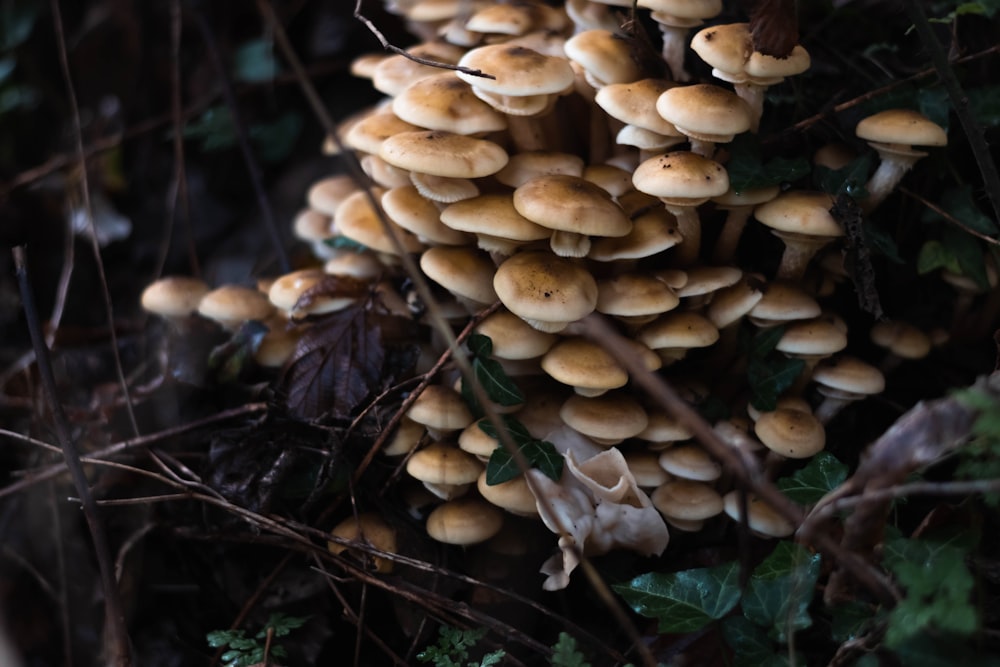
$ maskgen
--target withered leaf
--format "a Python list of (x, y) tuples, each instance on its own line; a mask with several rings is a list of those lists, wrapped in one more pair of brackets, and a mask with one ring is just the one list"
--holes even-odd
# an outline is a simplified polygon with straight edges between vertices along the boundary
[(844, 229), (846, 237), (846, 251), (845, 266), (855, 286), (860, 307), (879, 321), (884, 316), (875, 282), (875, 270), (871, 260), (871, 254), (864, 235), (863, 226), (863, 214), (857, 202), (846, 194), (840, 193), (836, 198), (830, 213)]
[(368, 293), (369, 287), (366, 282), (347, 276), (325, 275), (320, 281), (303, 292), (294, 305), (293, 311), (307, 310), (316, 303), (332, 299), (361, 299)]
[(362, 302), (319, 319), (300, 338), (292, 358), (279, 382), (279, 395), (284, 397), (285, 405), (290, 416), (307, 420), (329, 415), (335, 418), (347, 418), (379, 385), (385, 355), (379, 318)]

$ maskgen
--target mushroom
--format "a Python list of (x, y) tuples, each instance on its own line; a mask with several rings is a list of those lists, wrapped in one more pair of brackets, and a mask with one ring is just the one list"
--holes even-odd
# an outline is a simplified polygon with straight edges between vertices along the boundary
[(370, 546), (380, 551), (393, 553), (397, 551), (396, 531), (377, 514), (370, 512), (365, 512), (355, 516), (351, 516), (340, 523), (329, 533), (339, 541), (328, 541), (328, 551), (337, 556), (345, 551), (366, 564), (371, 563), (370, 569), (378, 573), (387, 574), (393, 570), (393, 561), (382, 556), (371, 555), (366, 552), (349, 546), (351, 542)]
[(141, 296), (141, 305), (144, 310), (173, 322), (177, 322), (188, 318), (195, 313), (202, 299), (209, 291), (209, 286), (201, 279), (183, 276), (168, 276), (155, 281), (145, 288)]
[(817, 385), (817, 391), (825, 398), (815, 411), (815, 416), (822, 423), (827, 423), (842, 409), (850, 403), (884, 391), (885, 377), (879, 369), (855, 357), (843, 356), (820, 363), (813, 372), (812, 379)]
[(471, 497), (450, 500), (438, 506), (427, 517), (426, 528), (428, 535), (434, 540), (447, 544), (465, 546), (484, 542), (498, 533), (504, 522), (503, 513), (496, 507), (480, 499)]
[[(747, 524), (751, 532), (761, 537), (768, 538), (788, 537), (794, 533), (795, 527), (777, 512), (768, 504), (754, 494), (747, 494), (746, 501)], [(725, 514), (737, 522), (741, 521), (740, 490), (732, 490), (723, 497), (724, 508)]]
[(523, 319), (534, 328), (551, 333), (561, 331), (571, 322), (578, 320), (592, 312), (596, 305), (598, 292), (596, 283), (591, 275), (578, 264), (544, 251), (526, 251), (514, 255), (506, 260), (497, 268), (493, 281), (494, 288), (500, 300), (509, 310)]
[(831, 194), (819, 192), (792, 190), (756, 207), (753, 214), (756, 219), (771, 229), (772, 233), (784, 242), (785, 248), (776, 276), (777, 280), (798, 281), (805, 272), (809, 262), (818, 250), (836, 238), (844, 235), (844, 231), (829, 212), (835, 202)]
[(707, 158), (712, 158), (717, 143), (730, 143), (735, 135), (745, 132), (751, 128), (750, 108), (736, 94), (724, 88), (710, 84), (695, 84), (686, 86), (678, 86), (667, 89), (656, 99), (656, 110), (659, 115), (675, 127), (681, 133), (689, 138), (692, 152)]
[(651, 16), (658, 25), (662, 36), (662, 55), (670, 69), (674, 80), (682, 82), (687, 81), (691, 78), (683, 66), (688, 42), (687, 36), (691, 28), (701, 25), (705, 20), (717, 16), (722, 10), (722, 0), (638, 0), (637, 7), (653, 10)]
[(198, 313), (202, 316), (216, 322), (225, 329), (235, 331), (245, 322), (250, 320), (265, 321), (275, 313), (275, 309), (266, 296), (256, 289), (235, 285), (224, 285), (208, 292), (199, 300)]
[(888, 196), (905, 174), (917, 161), (928, 154), (912, 147), (917, 146), (944, 146), (948, 141), (944, 129), (918, 112), (904, 109), (888, 109), (865, 118), (856, 126), (856, 136), (865, 140), (879, 153), (881, 161), (878, 167), (865, 186), (870, 196), (863, 201), (865, 211), (871, 211)]
[(412, 477), (422, 482), (427, 489), (445, 501), (464, 495), (476, 480), (483, 469), (483, 464), (474, 456), (456, 447), (439, 442), (434, 442), (413, 454), (406, 463), (406, 471)]

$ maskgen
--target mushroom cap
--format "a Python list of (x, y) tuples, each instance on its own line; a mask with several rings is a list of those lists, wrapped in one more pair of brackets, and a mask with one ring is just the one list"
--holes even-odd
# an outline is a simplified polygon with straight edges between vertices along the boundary
[(785, 282), (773, 282), (765, 285), (763, 297), (750, 311), (750, 319), (759, 325), (768, 324), (774, 325), (794, 320), (803, 320), (818, 317), (822, 311), (817, 301), (811, 296), (798, 286)]
[(598, 238), (593, 241), (588, 257), (594, 260), (604, 262), (620, 259), (637, 259), (651, 256), (675, 246), (682, 241), (675, 217), (658, 204), (655, 208), (641, 215), (633, 220), (632, 229), (627, 235), (615, 238)]
[(492, 304), (498, 299), (493, 287), (494, 265), (487, 254), (474, 249), (462, 246), (435, 246), (427, 249), (420, 257), (420, 266), (426, 275), (456, 296), (466, 298), (478, 304)]
[(560, 409), (560, 416), (566, 424), (578, 432), (589, 437), (602, 444), (615, 444), (640, 433), (647, 427), (648, 420), (645, 410), (636, 400), (625, 394), (609, 394), (593, 397), (586, 397), (576, 394), (568, 398)]
[(558, 322), (564, 325), (552, 330), (559, 330), (567, 323), (578, 320), (592, 312), (596, 306), (598, 291), (594, 278), (578, 264), (545, 251), (526, 251), (514, 255), (506, 260), (497, 268), (493, 281), (493, 286), (499, 298), (509, 310), (537, 328), (538, 322)]
[(309, 242), (321, 242), (335, 235), (332, 229), (332, 216), (311, 208), (304, 208), (297, 214), (293, 222), (293, 233), (297, 239)]
[(498, 181), (513, 188), (517, 188), (534, 178), (539, 176), (559, 174), (578, 177), (582, 176), (584, 168), (584, 162), (582, 158), (574, 154), (552, 151), (528, 151), (518, 153), (512, 156), (505, 167), (494, 176)]
[(406, 469), (408, 474), (418, 480), (432, 484), (458, 485), (474, 483), (483, 469), (483, 464), (474, 456), (454, 446), (435, 441), (426, 447), (415, 452), (407, 462)]
[(856, 127), (856, 135), (862, 139), (880, 144), (897, 144), (907, 146), (943, 146), (947, 144), (947, 136), (944, 129), (920, 113), (906, 109), (888, 109), (864, 118)]
[(502, 510), (478, 498), (462, 498), (445, 502), (433, 510), (427, 518), (426, 529), (429, 536), (438, 542), (457, 545), (470, 545), (488, 540), (500, 531), (504, 520)]
[(582, 177), (600, 187), (616, 198), (634, 189), (631, 182), (631, 172), (616, 166), (608, 164), (587, 165), (583, 170)]
[(477, 178), (494, 174), (505, 166), (509, 156), (500, 146), (490, 141), (444, 131), (414, 131), (395, 134), (384, 141), (379, 151), (379, 156), (391, 165), (412, 171), (436, 176), (456, 178)]
[(733, 75), (741, 75), (744, 69), (744, 65), (752, 50), (751, 38), (748, 23), (734, 23), (709, 26), (697, 32), (691, 40), (690, 46), (701, 59), (716, 70)]
[[(359, 190), (344, 200), (337, 210), (334, 220), (335, 229), (342, 235), (375, 251), (393, 255), (397, 254), (395, 247), (387, 235), (383, 226), (365, 191)], [(424, 246), (414, 235), (387, 219), (391, 231), (401, 243), (405, 252), (412, 253), (420, 251)], [(371, 194), (378, 200), (385, 191), (375, 187)]]
[(275, 307), (295, 316), (307, 314), (320, 314), (333, 312), (343, 309), (357, 300), (359, 293), (352, 290), (346, 290), (344, 294), (327, 294), (319, 295), (301, 309), (294, 308), (301, 297), (309, 290), (316, 286), (328, 276), (323, 270), (317, 268), (294, 271), (281, 276), (272, 282), (268, 291), (268, 299)]
[(656, 101), (663, 92), (679, 84), (661, 79), (648, 78), (631, 82), (610, 84), (600, 89), (595, 96), (596, 103), (612, 117), (624, 123), (636, 126), (664, 135), (678, 136), (680, 134), (673, 125), (655, 111)]
[[(375, 89), (391, 97), (398, 95), (416, 80), (440, 74), (441, 68), (420, 63), (398, 54), (386, 58), (376, 65), (372, 73), (372, 83)], [(440, 41), (419, 44), (406, 50), (407, 54), (446, 64), (456, 64), (463, 54), (462, 48)]]
[(542, 356), (557, 342), (558, 338), (555, 334), (540, 331), (532, 327), (516, 315), (506, 310), (499, 310), (481, 321), (475, 328), (475, 332), (489, 337), (492, 343), (492, 355), (500, 359), (510, 359), (514, 360), (533, 359)]
[(632, 47), (626, 39), (607, 30), (593, 29), (578, 33), (566, 41), (564, 48), (567, 56), (585, 69), (587, 82), (596, 88), (609, 84), (629, 82), (634, 81), (642, 75), (642, 70), (632, 56)]
[(416, 448), (426, 431), (424, 425), (418, 423), (403, 415), (394, 434), (382, 450), (382, 454), (392, 457), (405, 455)]
[(534, 494), (530, 490), (527, 479), (523, 474), (500, 484), (489, 485), (486, 481), (486, 471), (484, 470), (477, 479), (477, 487), (480, 494), (486, 501), (518, 516), (531, 517), (537, 517), (539, 514)]
[[(397, 549), (396, 531), (377, 514), (370, 512), (365, 512), (358, 515), (349, 517), (337, 525), (331, 532), (332, 536), (346, 540), (367, 543), (380, 551), (396, 553)], [(393, 561), (379, 556), (373, 556), (372, 560), (375, 572), (388, 573), (393, 570)], [(351, 549), (347, 546), (336, 542), (328, 542), (328, 550), (335, 555)], [(359, 552), (358, 556), (363, 556), (365, 552)]]
[(670, 481), (656, 488), (649, 497), (658, 511), (665, 516), (685, 520), (704, 520), (720, 514), (723, 510), (723, 498), (709, 485), (702, 482), (678, 479)]
[(644, 488), (655, 488), (671, 480), (672, 476), (660, 466), (657, 454), (650, 451), (632, 451), (624, 454), (625, 461), (638, 486)]
[(824, 319), (813, 319), (815, 320), (793, 322), (787, 326), (775, 349), (791, 356), (829, 356), (844, 349), (847, 344), (847, 338), (844, 332), (834, 324)]
[(787, 56), (779, 58), (756, 51), (751, 53), (744, 66), (744, 71), (751, 77), (755, 79), (780, 79), (805, 72), (811, 65), (811, 59), (807, 50), (800, 45), (795, 45), (792, 50)]
[(651, 349), (676, 348), (690, 349), (712, 346), (719, 338), (719, 331), (706, 317), (695, 311), (671, 311), (643, 327), (635, 338)]
[(443, 385), (429, 385), (423, 390), (406, 413), (409, 418), (426, 426), (440, 430), (453, 431), (461, 430), (473, 422), (473, 416), (458, 392), (451, 388)]
[(686, 440), (693, 436), (692, 432), (682, 425), (674, 418), (663, 412), (652, 411), (648, 415), (648, 426), (635, 437), (645, 441), (658, 444), (669, 443)]
[(687, 269), (687, 280), (684, 286), (677, 290), (678, 297), (685, 298), (699, 296), (712, 293), (735, 284), (739, 281), (743, 274), (742, 270), (733, 266), (701, 266)]
[(722, 12), (722, 0), (638, 0), (639, 7), (653, 10), (654, 13), (666, 14), (685, 25), (690, 25), (693, 21), (696, 26), (701, 20), (715, 17)]
[(733, 324), (746, 315), (763, 299), (763, 282), (746, 275), (743, 280), (716, 292), (706, 309), (706, 317), (720, 330)]
[(496, 447), (500, 445), (499, 441), (486, 433), (479, 425), (486, 419), (484, 418), (474, 422), (463, 429), (458, 438), (458, 442), (459, 448), (481, 459), (488, 459), (492, 454)]
[(880, 347), (887, 348), (892, 354), (905, 359), (919, 359), (925, 357), (930, 351), (932, 346), (929, 336), (914, 325), (899, 320), (879, 321), (873, 326), (870, 332), (871, 340)]
[(873, 395), (882, 392), (885, 387), (885, 379), (883, 373), (876, 367), (852, 356), (842, 356), (824, 361), (815, 368), (812, 375), (812, 380), (821, 386), (821, 394), (824, 389), (831, 389), (842, 394), (859, 395)]
[(468, 135), (504, 130), (507, 125), (505, 117), (475, 95), (468, 83), (462, 80), (452, 71), (440, 74), (415, 81), (393, 99), (392, 106), (394, 113), (401, 119), (416, 126), (432, 130), (445, 130), (459, 134)]
[(619, 237), (628, 234), (633, 225), (623, 210), (605, 190), (581, 177), (558, 174), (536, 176), (516, 189), (513, 196), (513, 202), (517, 211), (527, 219), (550, 229), (595, 236)]
[(235, 285), (224, 285), (206, 293), (199, 302), (198, 313), (202, 316), (217, 322), (224, 327), (238, 327), (243, 321), (254, 320), (262, 321), (274, 314), (275, 309), (266, 296), (256, 289)]
[(724, 194), (729, 188), (728, 174), (722, 165), (705, 157), (686, 151), (675, 151), (647, 159), (638, 166), (633, 174), (633, 183), (637, 190), (660, 198), (668, 202), (695, 205), (699, 204), (712, 197)]
[(721, 196), (711, 198), (717, 207), (725, 210), (744, 207), (750, 207), (765, 203), (775, 198), (780, 192), (780, 185), (774, 185), (738, 191), (731, 189)]
[(477, 89), (504, 96), (533, 96), (560, 93), (573, 84), (574, 74), (567, 59), (545, 55), (523, 46), (500, 43), (471, 49), (460, 59), (459, 64), (464, 67), (483, 71), (497, 77), (492, 80), (457, 71), (457, 76)]
[(773, 411), (762, 413), (755, 422), (754, 431), (759, 439), (767, 448), (784, 457), (797, 459), (810, 457), (821, 451), (825, 445), (825, 430), (822, 423), (809, 412), (785, 408), (779, 408)]
[(203, 281), (197, 278), (184, 276), (169, 276), (158, 279), (145, 288), (141, 296), (141, 306), (148, 312), (164, 317), (186, 317), (194, 314), (198, 307), (201, 300), (209, 291), (209, 286)]
[(552, 234), (550, 230), (527, 219), (516, 210), (512, 194), (485, 194), (448, 205), (440, 214), (441, 221), (450, 228), (461, 231), (518, 242), (536, 241), (548, 238)]
[(699, 481), (713, 481), (721, 476), (722, 466), (716, 461), (701, 447), (693, 444), (688, 444), (671, 447), (661, 452), (658, 459), (660, 467), (678, 478)]
[(656, 101), (656, 109), (660, 116), (673, 125), (682, 133), (693, 138), (714, 142), (725, 143), (731, 141), (735, 135), (748, 131), (751, 125), (751, 112), (748, 104), (730, 90), (710, 84), (694, 84), (685, 86), (676, 86), (663, 92)]
[(680, 299), (671, 288), (661, 281), (644, 274), (631, 273), (620, 274), (598, 282), (598, 296), (596, 308), (597, 312), (622, 317), (635, 317), (661, 314), (674, 309), (679, 305)]
[(312, 184), (307, 192), (307, 201), (310, 208), (331, 217), (335, 215), (337, 209), (344, 200), (359, 189), (353, 178), (347, 175), (338, 175), (319, 180)]
[(753, 215), (758, 221), (775, 230), (808, 236), (829, 237), (844, 236), (844, 231), (831, 214), (830, 210), (834, 204), (834, 197), (828, 193), (799, 190), (792, 190), (778, 196), (770, 201), (755, 207)]
[(346, 133), (343, 141), (349, 148), (371, 154), (377, 154), (385, 141), (396, 134), (422, 130), (419, 126), (404, 121), (391, 112), (382, 112), (370, 114), (353, 125)]
[[(747, 501), (747, 525), (754, 532), (765, 537), (786, 537), (794, 533), (795, 527), (783, 517), (776, 512), (771, 506), (754, 494), (748, 494)], [(735, 521), (740, 521), (740, 511), (739, 490), (733, 490), (726, 494), (723, 499), (725, 513)]]
[[(566, 337), (550, 349), (542, 359), (542, 368), (552, 378), (562, 383), (573, 387), (577, 392), (586, 395), (598, 395), (608, 390), (624, 386), (628, 380), (628, 374), (609, 353), (597, 344), (580, 337)], [(660, 367), (660, 359), (643, 345), (629, 341), (646, 365), (651, 371)]]
[(461, 245), (471, 242), (471, 237), (442, 223), (439, 209), (430, 201), (421, 195), (414, 185), (392, 188), (384, 193), (381, 199), (382, 208), (390, 219), (404, 229), (411, 232), (427, 242), (448, 245)]

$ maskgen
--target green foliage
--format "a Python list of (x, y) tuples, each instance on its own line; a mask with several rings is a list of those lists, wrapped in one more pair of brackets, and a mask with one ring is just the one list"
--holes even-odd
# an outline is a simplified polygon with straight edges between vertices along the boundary
[[(259, 158), (265, 162), (276, 162), (282, 160), (290, 153), (302, 128), (302, 117), (296, 113), (288, 111), (269, 121), (260, 121), (250, 124), (248, 128), (249, 137)], [(237, 135), (232, 116), (228, 108), (222, 104), (208, 109), (196, 120), (185, 125), (183, 132), (185, 138), (199, 141), (201, 150), (205, 152), (212, 152), (230, 149), (237, 144)]]
[(859, 201), (868, 195), (865, 185), (875, 162), (875, 153), (866, 153), (839, 169), (835, 170), (819, 165), (814, 166), (813, 180), (817, 187), (823, 191), (835, 196), (846, 194)]
[(419, 661), (426, 663), (430, 663), (436, 667), (487, 667), (498, 664), (506, 654), (503, 649), (499, 649), (483, 656), (479, 662), (469, 661), (470, 651), (474, 649), (486, 633), (486, 628), (481, 628), (465, 630), (447, 626), (439, 626), (439, 639), (436, 644), (426, 648), (416, 655)]
[(492, 343), (488, 336), (473, 333), (468, 340), (468, 346), (472, 355), (472, 368), (476, 379), (483, 388), (488, 398), (492, 401), (502, 406), (511, 406), (523, 404), (525, 398), (523, 393), (518, 387), (507, 375), (498, 361), (489, 357), (492, 353)]
[[(222, 630), (209, 632), (206, 636), (209, 646), (213, 648), (228, 648), (221, 656), (221, 660), (225, 667), (246, 667), (263, 662), (265, 658), (264, 647), (268, 629), (272, 630), (274, 637), (285, 637), (293, 630), (302, 626), (308, 619), (304, 617), (294, 617), (281, 613), (271, 614), (263, 628), (252, 637), (247, 637), (245, 630)], [(272, 641), (269, 657), (281, 659), (287, 656), (286, 649)]]
[(212, 349), (208, 359), (208, 368), (217, 383), (225, 384), (237, 381), (246, 367), (253, 362), (253, 357), (269, 330), (267, 326), (258, 321), (247, 321), (240, 328), (228, 341)]
[(780, 541), (769, 557), (758, 566), (751, 577), (741, 603), (745, 617), (752, 622), (766, 629), (770, 635), (780, 642), (786, 641), (790, 634), (812, 626), (812, 620), (808, 612), (820, 570), (820, 554), (811, 554), (801, 546), (789, 541)]
[(32, 0), (6, 0), (0, 4), (0, 51), (8, 51), (21, 45), (31, 36), (35, 25), (45, 4)]
[(970, 111), (976, 121), (986, 127), (992, 127), (1000, 125), (1000, 84), (992, 84), (966, 90)]
[[(544, 474), (557, 482), (562, 474), (564, 460), (552, 443), (535, 439), (519, 421), (508, 415), (503, 415), (502, 420), (506, 430), (530, 466), (538, 469)], [(486, 481), (488, 485), (496, 485), (510, 480), (518, 476), (521, 472), (509, 451), (501, 444), (493, 451), (486, 468)], [(487, 420), (480, 420), (479, 428), (492, 438), (499, 440), (499, 435), (495, 426)]]
[(779, 489), (792, 500), (802, 505), (810, 505), (816, 503), (825, 495), (837, 487), (847, 478), (848, 468), (829, 452), (821, 452), (809, 460), (807, 465), (790, 476), (778, 479), (776, 483)]
[[(969, 228), (986, 235), (996, 235), (998, 231), (997, 224), (980, 210), (975, 202), (971, 184), (963, 184), (947, 190), (941, 194), (937, 201), (937, 205), (944, 211)], [(921, 219), (925, 221), (945, 221), (941, 215), (930, 209), (925, 209)]]
[(951, 23), (960, 16), (977, 15), (984, 16), (991, 19), (1000, 9), (1000, 1), (996, 0), (977, 0), (970, 2), (965, 1), (954, 3), (945, 3), (954, 7), (944, 16), (937, 18), (929, 18), (928, 21), (932, 23)]
[(640, 575), (626, 583), (614, 585), (613, 589), (620, 594), (636, 613), (658, 620), (660, 632), (686, 633), (696, 631), (713, 621), (722, 618), (734, 608), (739, 601), (741, 594), (738, 583), (739, 564), (733, 562), (709, 568), (700, 568), (671, 573), (652, 572)]
[(937, 539), (909, 539), (895, 536), (885, 541), (884, 564), (895, 576), (897, 583), (906, 590), (906, 595), (889, 614), (889, 622), (885, 637), (885, 646), (896, 650), (923, 634), (936, 631), (962, 636), (969, 636), (979, 628), (979, 615), (971, 602), (974, 580), (965, 563), (966, 556), (979, 538), (966, 528)]
[(260, 38), (245, 43), (238, 47), (234, 54), (234, 78), (238, 81), (249, 83), (265, 83), (274, 79), (280, 71), (280, 67), (274, 55), (272, 40)]
[(917, 258), (917, 272), (923, 275), (938, 269), (942, 269), (968, 277), (984, 288), (988, 288), (988, 279), (986, 273), (984, 256), (979, 240), (960, 229), (950, 226), (943, 226), (940, 231), (941, 236), (940, 240), (929, 240), (924, 243)]
[(556, 644), (553, 645), (553, 653), (550, 661), (551, 667), (590, 667), (590, 663), (586, 659), (583, 653), (578, 650), (576, 641), (574, 637), (564, 632), (560, 632)]
[(776, 407), (778, 397), (793, 384), (804, 368), (805, 362), (800, 359), (788, 358), (774, 350), (784, 333), (784, 327), (774, 327), (757, 332), (749, 342), (747, 373), (749, 388), (751, 393), (750, 402), (757, 409), (763, 411), (773, 411)]
[[(777, 653), (773, 643), (763, 628), (753, 623), (744, 616), (732, 616), (723, 620), (722, 625), (723, 636), (726, 642), (733, 651), (733, 667), (787, 667), (790, 663), (788, 657)], [(795, 664), (807, 664), (800, 657)]]
[(809, 173), (809, 161), (801, 157), (792, 159), (780, 158), (773, 158), (765, 162), (760, 158), (761, 150), (758, 138), (753, 134), (745, 133), (736, 137), (729, 145), (731, 157), (727, 165), (731, 189), (738, 193), (748, 190), (795, 181)]
[[(979, 411), (979, 414), (971, 429), (972, 438), (959, 451), (960, 460), (955, 472), (956, 477), (964, 479), (1000, 479), (1000, 405), (994, 397), (982, 390), (971, 388), (957, 393), (956, 397), (962, 403)], [(983, 496), (984, 502), (994, 508), (1000, 507), (1000, 494), (990, 493)]]

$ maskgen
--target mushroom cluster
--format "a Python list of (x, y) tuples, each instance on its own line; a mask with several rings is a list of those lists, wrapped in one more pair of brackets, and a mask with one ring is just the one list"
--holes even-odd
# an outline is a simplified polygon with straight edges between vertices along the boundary
[[(721, 2), (639, 2), (662, 27), (674, 82), (642, 71), (610, 5), (631, 6), (631, 2), (568, 0), (564, 8), (533, 0), (505, 3), (398, 0), (391, 5), (424, 40), (406, 53), (460, 69), (447, 71), (400, 55), (365, 56), (351, 68), (387, 97), (341, 124), (338, 143), (355, 153), (373, 185), (368, 190), (344, 175), (323, 179), (308, 189), (308, 207), (294, 220), (295, 235), (312, 246), (323, 268), (307, 268), (271, 281), (265, 296), (250, 289), (222, 288), (179, 298), (182, 305), (154, 306), (159, 295), (187, 283), (175, 278), (150, 287), (142, 302), (150, 310), (171, 318), (197, 311), (226, 325), (252, 318), (275, 324), (271, 332), (295, 332), (297, 318), (343, 307), (351, 300), (312, 300), (308, 314), (294, 309), (299, 295), (327, 274), (372, 284), (399, 270), (398, 250), (418, 255), (421, 271), (451, 297), (442, 304), (456, 325), (497, 300), (503, 306), (475, 328), (493, 342), (492, 354), (527, 397), (513, 414), (534, 438), (551, 442), (568, 462), (560, 482), (533, 473), (495, 486), (486, 483), (484, 462), (496, 447), (450, 384), (433, 385), (416, 400), (384, 454), (408, 457), (405, 470), (440, 501), (427, 518), (427, 532), (438, 541), (464, 545), (487, 540), (499, 531), (506, 515), (538, 518), (559, 535), (560, 554), (545, 564), (546, 588), (564, 587), (579, 555), (626, 548), (649, 556), (667, 548), (667, 527), (694, 532), (718, 514), (739, 519), (740, 502), (720, 466), (679, 424), (631, 388), (629, 375), (601, 345), (579, 335), (572, 324), (594, 312), (615, 321), (647, 368), (665, 374), (695, 405), (714, 392), (734, 399), (733, 416), (716, 426), (732, 445), (757, 450), (773, 472), (787, 459), (807, 459), (825, 448), (825, 424), (847, 405), (883, 390), (883, 368), (845, 353), (851, 333), (804, 277), (827, 270), (815, 257), (826, 252), (834, 271), (843, 270), (837, 246), (845, 232), (833, 214), (831, 194), (776, 186), (736, 192), (729, 186), (727, 142), (759, 127), (766, 87), (809, 68), (809, 56), (800, 45), (784, 60), (753, 52), (746, 24), (712, 25), (687, 42), (686, 31), (721, 12)], [(873, 208), (920, 154), (909, 145), (942, 145), (945, 137), (907, 113), (859, 124), (858, 136), (875, 143), (887, 164), (872, 179)], [(736, 341), (741, 328), (754, 334), (783, 327), (775, 352), (803, 361), (801, 374), (775, 405), (763, 410), (747, 401), (746, 357)], [(741, 234), (751, 217), (785, 244), (772, 276), (737, 264)], [(795, 530), (757, 498), (745, 503), (750, 528), (764, 536), (784, 536)], [(681, 84), (689, 44), (722, 83)], [(236, 313), (215, 310), (222, 289), (247, 300)], [(877, 326), (871, 333), (876, 343), (889, 338)]]

